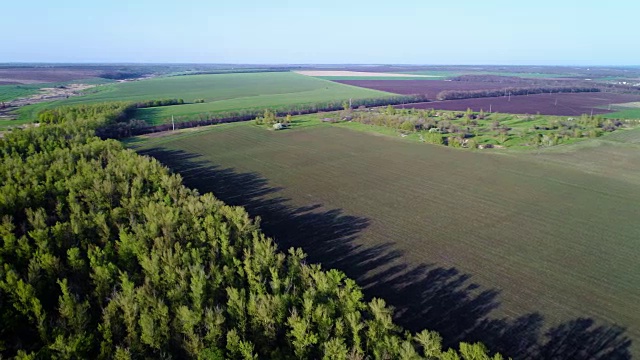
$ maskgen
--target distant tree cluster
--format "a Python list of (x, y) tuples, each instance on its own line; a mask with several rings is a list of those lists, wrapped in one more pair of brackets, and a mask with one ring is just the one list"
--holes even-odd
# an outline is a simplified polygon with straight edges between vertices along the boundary
[(165, 106), (180, 105), (184, 104), (184, 100), (182, 99), (163, 99), (161, 100), (150, 100), (141, 102), (137, 102), (136, 105), (137, 108), (141, 108), (160, 107)]
[(147, 74), (147, 73), (142, 72), (120, 71), (111, 71), (107, 72), (104, 72), (99, 75), (99, 77), (107, 79), (114, 80), (132, 79), (141, 77)]
[(263, 116), (257, 117), (254, 121), (256, 125), (271, 125), (278, 124), (287, 125), (291, 124), (292, 120), (292, 116), (288, 113), (285, 117), (278, 118), (276, 113), (268, 109), (267, 108), (264, 112)]
[(117, 141), (97, 139), (94, 131), (123, 110), (123, 104), (49, 112), (53, 119), (41, 127), (9, 132), (0, 142), (0, 356), (4, 358), (101, 358), (280, 359), (501, 359), (501, 355), (490, 356), (482, 344), (460, 343), (457, 349), (443, 349), (439, 334), (425, 330), (413, 335), (392, 323), (393, 312), (380, 298), (366, 302), (358, 285), (341, 272), (307, 264), (300, 248), (281, 253), (242, 208), (227, 206), (210, 194), (202, 195), (183, 186), (180, 179), (154, 160), (124, 149)]
[(136, 104), (127, 102), (113, 102), (107, 103), (85, 105), (65, 106), (44, 110), (38, 114), (38, 122), (45, 124), (58, 124), (66, 122), (83, 122), (95, 128), (107, 125), (113, 123), (128, 120), (133, 114), (138, 107)]
[(276, 113), (268, 109), (267, 108), (264, 112), (263, 116), (258, 117), (254, 120), (257, 125), (271, 125), (275, 124), (279, 122), (276, 116)]

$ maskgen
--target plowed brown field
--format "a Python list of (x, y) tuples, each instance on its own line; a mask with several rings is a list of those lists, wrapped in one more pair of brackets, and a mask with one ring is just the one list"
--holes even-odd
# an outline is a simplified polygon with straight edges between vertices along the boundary
[(404, 105), (406, 107), (425, 109), (449, 110), (464, 111), (469, 108), (475, 111), (488, 111), (505, 113), (526, 114), (534, 114), (538, 113), (548, 115), (578, 116), (582, 114), (603, 114), (615, 111), (615, 110), (608, 111), (609, 104), (631, 102), (640, 100), (640, 96), (634, 95), (607, 93), (561, 93), (559, 94), (540, 94), (524, 96), (499, 97), (438, 101)]

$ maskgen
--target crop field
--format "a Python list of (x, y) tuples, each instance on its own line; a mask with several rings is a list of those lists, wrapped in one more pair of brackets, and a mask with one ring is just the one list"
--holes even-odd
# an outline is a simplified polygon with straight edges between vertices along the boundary
[(41, 86), (39, 85), (0, 85), (0, 101), (4, 102), (18, 98), (23, 97), (37, 93)]
[[(640, 96), (634, 95), (598, 92), (600, 93), (575, 93), (541, 94), (505, 97), (478, 98), (428, 102), (410, 105), (414, 108), (463, 111), (470, 108), (474, 111), (482, 110), (495, 112), (519, 114), (532, 114), (555, 115), (578, 116), (582, 114), (605, 114), (616, 111), (613, 106), (618, 103), (632, 102), (640, 100)], [(612, 105), (611, 110), (608, 105)], [(612, 113), (611, 117), (616, 117)]]
[(438, 76), (426, 75), (422, 75), (418, 74), (414, 75), (398, 73), (373, 72), (359, 71), (333, 70), (303, 70), (294, 72), (303, 75), (315, 77), (351, 77), (360, 78), (381, 77), (398, 78), (400, 79), (405, 78), (421, 78), (440, 77)]
[[(640, 150), (638, 130), (624, 131), (574, 145), (534, 152), (486, 151), (464, 151), (348, 129), (348, 124), (329, 124), (309, 120), (301, 126), (277, 132), (247, 123), (224, 124), (200, 130), (188, 129), (177, 134), (133, 139), (129, 144), (142, 153), (152, 155), (183, 176), (186, 184), (203, 192), (211, 192), (229, 204), (246, 206), (252, 215), (261, 215), (263, 227), (282, 247), (299, 246), (309, 253), (309, 261), (342, 269), (366, 288), (367, 296), (381, 296), (397, 308), (399, 322), (411, 329), (426, 327), (439, 331), (448, 342), (458, 339), (481, 340), (491, 348), (507, 354), (522, 353), (539, 341), (572, 341), (612, 348), (628, 346), (626, 336), (636, 343), (640, 340), (640, 273), (636, 270), (640, 256), (638, 216), (640, 212)], [(556, 327), (557, 331), (544, 335), (549, 327)], [(602, 150), (608, 153), (594, 157)]]
[[(549, 73), (527, 72), (515, 72), (493, 71), (460, 71), (448, 73), (450, 77), (456, 76), (472, 74), (477, 75), (484, 75), (507, 76), (511, 77), (532, 78), (539, 78), (543, 79), (558, 78), (571, 78), (577, 75), (576, 74), (568, 73)], [(405, 72), (406, 74), (423, 75), (428, 75), (433, 73), (430, 71), (418, 70), (420, 71), (409, 71)]]
[(455, 81), (435, 80), (428, 81), (416, 80), (392, 80), (363, 79), (359, 80), (334, 80), (340, 83), (382, 91), (399, 94), (425, 94), (429, 100), (435, 100), (438, 93), (447, 90), (485, 90), (504, 89), (505, 87), (514, 86), (511, 84), (506, 84), (487, 82)]
[(619, 104), (613, 108), (614, 112), (609, 116), (614, 116), (623, 119), (640, 119), (640, 102), (633, 102), (629, 103)]
[(608, 115), (612, 117), (623, 119), (640, 119), (640, 108), (626, 108), (622, 109), (616, 109), (616, 111)]
[[(165, 122), (173, 115), (178, 116), (237, 110), (262, 108), (337, 100), (383, 97), (390, 94), (378, 91), (345, 85), (289, 72), (272, 72), (268, 73), (245, 73), (165, 77), (139, 81), (106, 85), (100, 92), (53, 103), (49, 106), (116, 101), (137, 101), (173, 98), (181, 98), (189, 104), (145, 109), (140, 110), (136, 117), (154, 124)], [(197, 99), (202, 99), (204, 103), (192, 103)]]

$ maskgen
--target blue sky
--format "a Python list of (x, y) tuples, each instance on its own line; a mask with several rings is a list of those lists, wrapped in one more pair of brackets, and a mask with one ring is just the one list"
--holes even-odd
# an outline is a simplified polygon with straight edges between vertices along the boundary
[(638, 20), (640, 1), (584, 1), (542, 0), (525, 2), (513, 1), (434, 1), (424, 0), (368, 1), (354, 0), (280, 1), (238, 0), (234, 1), (164, 0), (101, 0), (25, 0), (5, 2), (1, 8), (4, 14), (0, 23), (0, 62), (155, 62), (244, 63), (360, 63), (453, 64), (640, 65), (640, 42)]

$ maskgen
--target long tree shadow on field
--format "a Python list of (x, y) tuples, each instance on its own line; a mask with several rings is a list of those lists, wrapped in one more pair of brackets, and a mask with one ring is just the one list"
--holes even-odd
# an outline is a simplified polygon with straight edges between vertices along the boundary
[(340, 209), (326, 209), (320, 204), (298, 207), (291, 206), (289, 199), (277, 195), (281, 188), (270, 187), (266, 179), (255, 173), (240, 173), (232, 169), (219, 167), (198, 159), (199, 155), (173, 150), (153, 149), (140, 153), (155, 157), (182, 177), (187, 186), (198, 189), (202, 193), (211, 192), (219, 199), (230, 205), (244, 206), (252, 216), (261, 216), (261, 226), (267, 235), (272, 236), (283, 250), (292, 246), (303, 248), (311, 262), (321, 263), (323, 267), (340, 269), (360, 284), (368, 298), (379, 297), (396, 308), (396, 321), (409, 330), (418, 331), (425, 328), (438, 331), (446, 341), (444, 346), (454, 346), (460, 341), (481, 341), (491, 350), (519, 359), (630, 359), (631, 340), (625, 335), (622, 327), (597, 325), (592, 319), (578, 319), (567, 322), (544, 332), (544, 318), (539, 314), (528, 314), (512, 320), (489, 318), (491, 311), (499, 306), (497, 290), (483, 289), (470, 282), (470, 275), (462, 273), (454, 268), (444, 268), (429, 264), (413, 267), (403, 262), (402, 255), (390, 242), (374, 246), (361, 245), (355, 241), (359, 233), (369, 225), (369, 219), (344, 214)]

